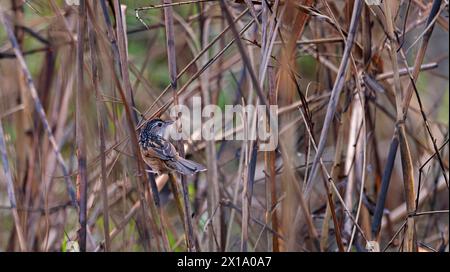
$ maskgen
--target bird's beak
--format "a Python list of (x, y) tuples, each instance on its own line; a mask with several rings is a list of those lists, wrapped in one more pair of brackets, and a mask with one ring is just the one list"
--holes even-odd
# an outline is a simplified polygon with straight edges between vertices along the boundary
[(174, 123), (174, 121), (172, 120), (167, 120), (165, 121), (166, 125), (170, 125)]

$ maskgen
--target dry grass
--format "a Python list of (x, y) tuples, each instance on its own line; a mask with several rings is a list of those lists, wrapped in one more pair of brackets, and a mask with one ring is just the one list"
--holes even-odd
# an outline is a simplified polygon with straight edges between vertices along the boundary
[[(386, 1), (381, 5), (367, 5), (365, 1), (290, 0), (250, 1), (211, 0), (201, 1), (101, 1), (80, 0), (80, 6), (71, 6), (57, 0), (43, 1), (0, 0), (0, 156), (0, 251), (395, 251), (448, 251), (449, 157), (448, 1)], [(201, 130), (194, 131), (189, 140), (174, 142), (182, 155), (207, 166), (208, 171), (188, 177), (177, 175), (156, 176), (149, 172), (140, 154), (137, 135), (145, 120), (156, 117), (169, 118), (170, 106), (191, 105), (194, 96), (202, 97), (202, 105), (278, 105), (278, 116), (269, 116), (266, 121), (278, 120), (278, 148), (272, 151), (261, 151), (259, 140), (225, 140), (224, 136), (244, 130), (256, 131), (256, 115), (250, 115), (242, 122), (223, 120), (225, 124), (237, 122), (237, 126), (212, 140), (195, 139)], [(185, 124), (179, 120), (176, 125), (181, 130)]]

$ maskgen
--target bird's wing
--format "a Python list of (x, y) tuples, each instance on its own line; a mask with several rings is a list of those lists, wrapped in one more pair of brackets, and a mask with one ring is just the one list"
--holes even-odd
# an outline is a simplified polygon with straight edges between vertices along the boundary
[(162, 160), (169, 161), (174, 160), (177, 158), (178, 154), (175, 148), (170, 142), (163, 139), (157, 139), (159, 140), (153, 142), (153, 146), (147, 150), (149, 156), (152, 156), (160, 158)]

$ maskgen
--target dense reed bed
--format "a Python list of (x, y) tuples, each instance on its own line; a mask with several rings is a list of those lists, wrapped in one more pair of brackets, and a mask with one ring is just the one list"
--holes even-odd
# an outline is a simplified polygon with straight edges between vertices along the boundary
[[(393, 1), (263, 0), (124, 1), (116, 0), (43, 1), (0, 0), (0, 251), (369, 251), (449, 251), (449, 152), (448, 1), (428, 0)], [(205, 165), (208, 171), (189, 176), (153, 174), (144, 162), (140, 151), (138, 135), (145, 121), (155, 118), (169, 119), (174, 106), (185, 106), (192, 111), (199, 110), (194, 99), (200, 99), (202, 109), (211, 104), (224, 111), (227, 106), (274, 105), (278, 110), (259, 122), (259, 115), (243, 111), (231, 117), (205, 115), (199, 119), (221, 121), (213, 138), (202, 137), (202, 127), (188, 125), (193, 115), (177, 119), (175, 127), (186, 132), (187, 137), (173, 141), (180, 155)], [(260, 126), (273, 121), (278, 124), (269, 131), (278, 137), (274, 149), (264, 149), (260, 138), (229, 139), (227, 135), (255, 134)]]

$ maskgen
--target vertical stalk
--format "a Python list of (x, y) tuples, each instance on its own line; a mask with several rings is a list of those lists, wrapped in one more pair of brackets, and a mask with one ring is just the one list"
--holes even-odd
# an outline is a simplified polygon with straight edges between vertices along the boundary
[(26, 242), (20, 221), (18, 214), (16, 203), (16, 198), (14, 188), (13, 180), (11, 175), (7, 153), (5, 140), (1, 118), (0, 119), (0, 153), (2, 160), (3, 168), (6, 179), (6, 183), (8, 195), (10, 202), (15, 228), (19, 241), (20, 251), (27, 251), (27, 247)]
[(84, 114), (86, 114), (86, 102), (85, 98), (86, 96), (84, 88), (84, 35), (86, 27), (86, 11), (85, 0), (81, 0), (79, 7), (78, 29), (77, 31), (78, 35), (77, 44), (77, 83), (76, 106), (76, 141), (78, 164), (77, 187), (78, 191), (77, 195), (79, 204), (79, 220), (80, 228), (78, 233), (79, 237), (79, 245), (82, 252), (86, 251), (87, 234), (87, 190), (88, 184), (87, 163), (85, 138), (86, 134), (85, 119)]
[[(94, 29), (92, 29), (93, 25), (91, 21), (95, 18), (89, 17), (91, 23), (88, 26), (89, 42), (92, 72), (92, 82), (95, 94), (96, 100), (97, 122), (99, 133), (100, 146), (99, 148), (100, 156), (101, 178), (101, 190), (103, 210), (103, 225), (105, 241), (105, 251), (111, 251), (111, 242), (109, 230), (110, 229), (109, 220), (109, 207), (107, 190), (108, 182), (108, 178), (106, 166), (106, 156), (105, 152), (106, 148), (105, 137), (105, 126), (107, 113), (104, 105), (102, 101), (102, 96), (99, 87), (99, 73), (97, 64), (98, 60), (97, 55), (98, 53)], [(94, 2), (94, 14), (97, 14), (97, 2)]]
[[(400, 151), (402, 162), (403, 179), (406, 199), (406, 203), (408, 214), (412, 214), (415, 210), (415, 198), (414, 185), (413, 166), (408, 142), (406, 138), (405, 125), (403, 118), (403, 112), (402, 105), (403, 95), (399, 76), (397, 52), (396, 53), (397, 44), (395, 41), (394, 26), (390, 3), (386, 0), (384, 3), (384, 9), (386, 16), (386, 22), (388, 38), (390, 46), (389, 51), (392, 63), (394, 74), (394, 83), (396, 104), (397, 118), (396, 127), (399, 134)], [(416, 251), (417, 247), (414, 240), (415, 232), (415, 218), (411, 216), (407, 221), (406, 238), (404, 246), (405, 251)]]
[[(174, 26), (173, 13), (173, 8), (170, 6), (164, 8), (164, 18), (166, 34), (166, 42), (169, 74), (170, 80), (170, 84), (173, 94), (174, 105), (178, 106), (179, 102), (177, 92), (177, 74), (176, 55)], [(186, 178), (182, 175), (180, 176), (181, 182), (184, 207), (184, 213), (181, 208), (180, 213), (183, 220), (187, 247), (190, 252), (195, 251), (195, 243), (193, 229), (190, 215), (191, 211), (189, 196)], [(182, 157), (184, 157), (184, 150), (183, 139), (176, 142), (177, 149)], [(173, 180), (174, 195), (176, 199), (179, 203), (179, 198), (175, 194), (177, 191), (177, 185), (175, 175), (171, 175), (170, 179)], [(181, 133), (182, 125), (180, 120), (176, 120), (176, 129)], [(164, 0), (163, 3), (169, 5), (173, 2), (170, 0)]]

